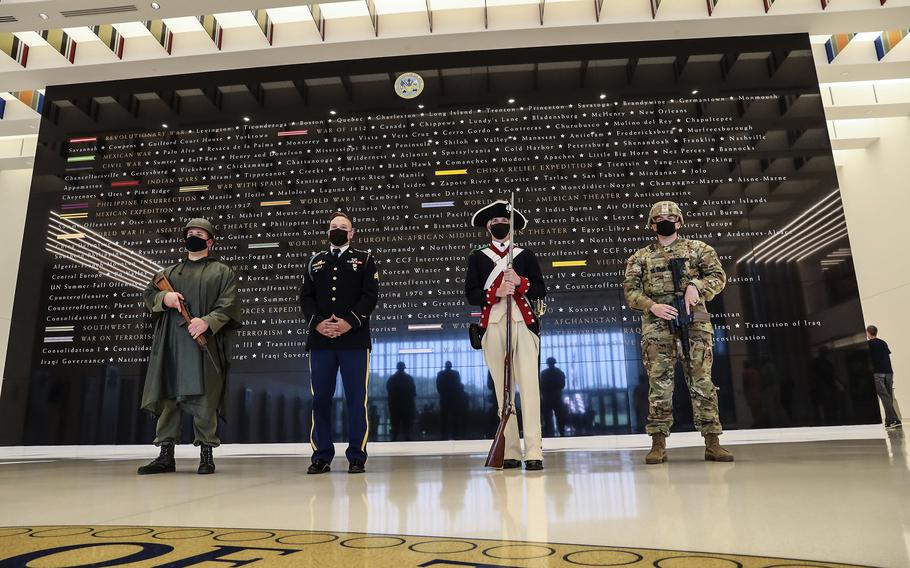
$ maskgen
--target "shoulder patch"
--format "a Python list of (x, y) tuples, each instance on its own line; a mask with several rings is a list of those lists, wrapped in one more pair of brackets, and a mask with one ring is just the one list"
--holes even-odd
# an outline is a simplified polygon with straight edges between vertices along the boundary
[(705, 250), (710, 247), (704, 242), (699, 240), (691, 239), (686, 239), (685, 243), (688, 247), (690, 251), (701, 251)]
[(324, 260), (318, 260), (327, 253), (327, 251), (322, 251), (312, 255), (307, 263), (307, 271), (312, 278), (312, 272), (314, 265), (324, 265), (326, 261)]

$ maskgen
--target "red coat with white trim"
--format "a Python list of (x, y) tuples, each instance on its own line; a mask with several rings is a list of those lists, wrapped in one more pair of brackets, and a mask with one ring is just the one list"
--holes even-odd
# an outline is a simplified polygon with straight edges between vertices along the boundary
[[(469, 255), (465, 286), (465, 293), (469, 304), (481, 307), (480, 326), (486, 329), (493, 306), (504, 300), (495, 295), (503, 279), (501, 273), (488, 288), (484, 286), (496, 265), (487, 250), (492, 251), (498, 259), (505, 257), (508, 252), (501, 252), (491, 244), (475, 250)], [(531, 250), (516, 247), (522, 251), (513, 257), (513, 269), (521, 278), (522, 282), (516, 289), (513, 297), (527, 327), (532, 331), (539, 334), (539, 321), (533, 309), (533, 301), (546, 297), (546, 288), (537, 258)]]

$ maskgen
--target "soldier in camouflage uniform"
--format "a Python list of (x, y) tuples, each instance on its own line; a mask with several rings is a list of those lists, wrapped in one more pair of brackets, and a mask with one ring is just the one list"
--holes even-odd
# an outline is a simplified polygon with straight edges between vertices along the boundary
[[(724, 289), (726, 276), (714, 249), (703, 242), (679, 237), (677, 232), (683, 223), (683, 216), (677, 203), (662, 200), (652, 207), (649, 214), (649, 225), (658, 235), (657, 242), (639, 250), (630, 257), (626, 265), (624, 287), (626, 302), (630, 308), (642, 311), (642, 356), (649, 380), (649, 413), (646, 431), (652, 438), (652, 448), (645, 459), (647, 464), (658, 464), (667, 461), (665, 439), (669, 435), (673, 417), (672, 401), (676, 361), (680, 359), (690, 393), (696, 424), (706, 441), (705, 459), (709, 461), (733, 461), (732, 454), (720, 446), (718, 437), (722, 432), (718, 411), (716, 388), (711, 380), (713, 330), (705, 304)], [(670, 332), (668, 321), (675, 318), (677, 311), (672, 305), (674, 289), (670, 264), (670, 258), (688, 258), (681, 285), (685, 290), (685, 306), (696, 319), (690, 326), (690, 362), (686, 362), (679, 350), (677, 338)]]

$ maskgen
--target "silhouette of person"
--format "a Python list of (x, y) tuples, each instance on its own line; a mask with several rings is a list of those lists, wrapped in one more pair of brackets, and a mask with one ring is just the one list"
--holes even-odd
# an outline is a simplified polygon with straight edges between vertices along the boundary
[(761, 374), (752, 361), (747, 359), (743, 361), (742, 380), (744, 394), (752, 415), (752, 426), (757, 427), (764, 423), (765, 419), (765, 413), (762, 408), (762, 391), (763, 387)]
[(782, 401), (782, 389), (785, 382), (784, 377), (771, 357), (766, 354), (761, 356), (761, 366), (759, 370), (761, 384), (762, 426), (789, 426), (788, 412)]
[(810, 387), (816, 410), (823, 425), (837, 425), (840, 420), (838, 409), (838, 391), (844, 390), (837, 376), (834, 364), (830, 359), (830, 349), (826, 346), (820, 346), (817, 356), (813, 360)]
[(457, 438), (460, 433), (460, 425), (464, 412), (465, 393), (459, 372), (452, 369), (451, 361), (446, 361), (443, 369), (437, 374), (436, 385), (440, 403), (440, 426), (442, 439), (449, 440)]
[(397, 441), (402, 440), (406, 441), (411, 440), (411, 432), (416, 413), (416, 386), (413, 377), (404, 371), (406, 367), (404, 362), (398, 361), (397, 366), (397, 371), (389, 377), (386, 386), (388, 396), (389, 410), (391, 421), (391, 441)]
[[(566, 416), (565, 406), (562, 397), (562, 392), (566, 385), (566, 376), (556, 365), (556, 360), (553, 356), (546, 359), (547, 367), (540, 373), (540, 386), (543, 430), (543, 435), (549, 437), (553, 436), (557, 433), (561, 435), (565, 434)], [(556, 427), (554, 432), (554, 415)]]

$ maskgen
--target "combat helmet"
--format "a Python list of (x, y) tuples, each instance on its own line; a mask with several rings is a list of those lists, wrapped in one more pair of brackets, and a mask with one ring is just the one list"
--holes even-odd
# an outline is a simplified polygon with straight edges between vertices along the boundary
[(211, 238), (215, 238), (215, 232), (214, 227), (211, 222), (203, 218), (194, 218), (189, 221), (185, 226), (183, 230), (184, 238), (190, 228), (196, 228), (204, 230), (208, 233)]
[(661, 201), (656, 203), (651, 207), (648, 218), (649, 224), (654, 223), (655, 218), (661, 215), (676, 215), (681, 225), (684, 223), (683, 215), (677, 203), (670, 201)]

